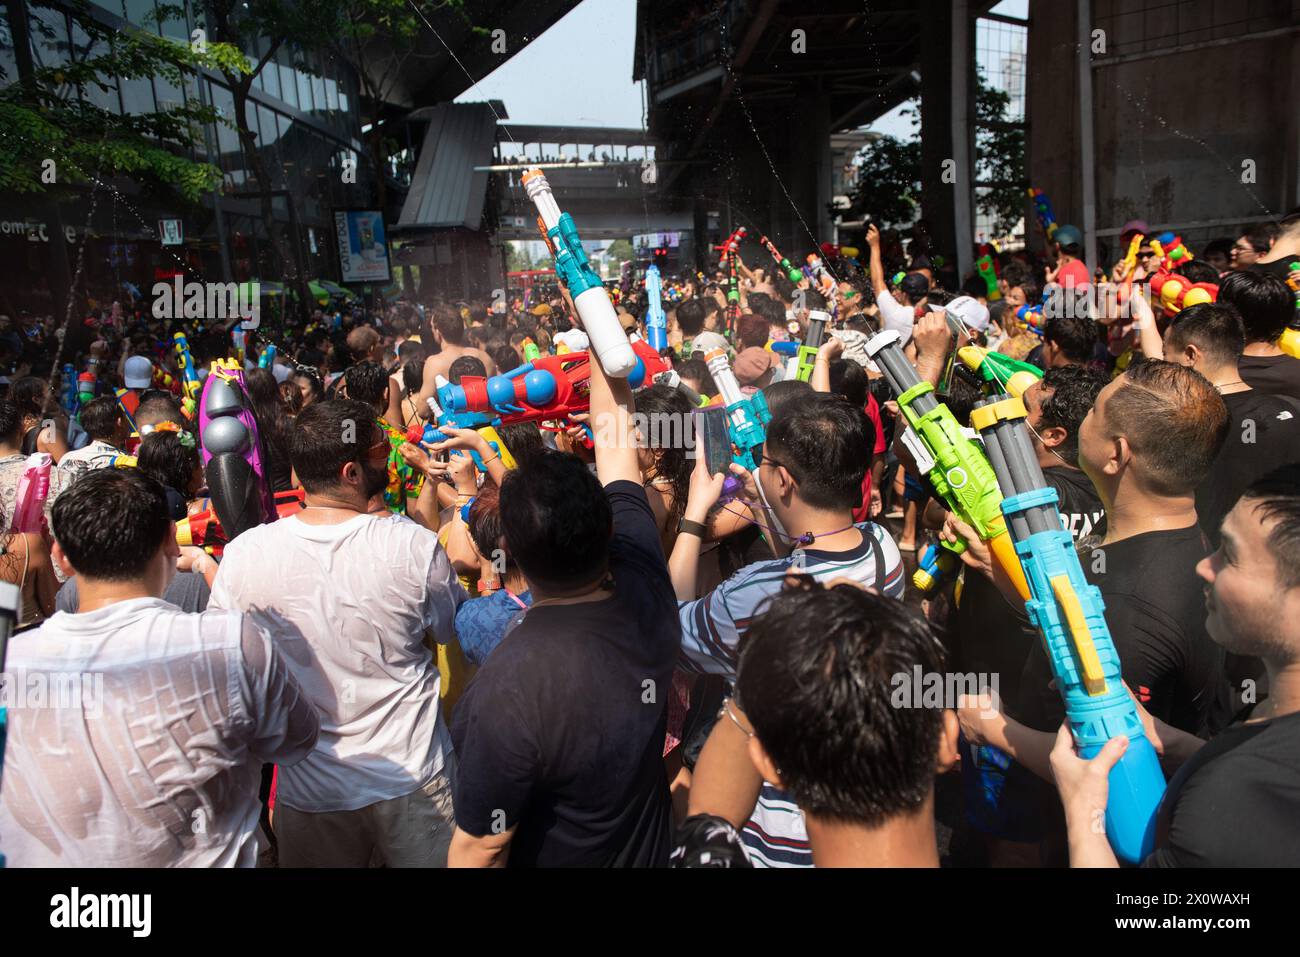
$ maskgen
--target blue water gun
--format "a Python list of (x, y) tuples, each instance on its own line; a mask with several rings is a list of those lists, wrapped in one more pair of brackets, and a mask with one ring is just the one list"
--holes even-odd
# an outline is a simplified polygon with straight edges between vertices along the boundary
[(666, 317), (662, 304), (662, 285), (660, 273), (657, 265), (651, 264), (646, 268), (645, 285), (647, 300), (646, 327), (648, 344), (658, 353), (668, 346)]
[(1029, 586), (1026, 612), (1041, 634), (1074, 740), (1082, 757), (1091, 759), (1111, 737), (1127, 735), (1130, 747), (1110, 772), (1106, 822), (1107, 837), (1118, 857), (1132, 864), (1142, 861), (1154, 848), (1156, 816), (1166, 785), (1155, 749), (1145, 734), (1132, 697), (1121, 683), (1120, 661), (1106, 622), (1101, 591), (1086, 580), (1069, 531), (1064, 530), (1057, 507), (1058, 495), (1045, 481), (1026, 427), (1026, 410), (1021, 398), (1002, 395), (976, 403), (970, 420), (980, 433), (1003, 494), (1002, 510)]
[(762, 391), (756, 391), (747, 398), (742, 393), (724, 349), (719, 348), (706, 353), (705, 359), (727, 413), (731, 440), (735, 450), (733, 460), (751, 473), (757, 470), (760, 455), (755, 453), (765, 442), (765, 428), (772, 418)]
[(65, 363), (62, 368), (61, 395), (61, 404), (70, 417), (75, 414), (78, 407), (78, 398), (77, 379), (74, 367), (71, 363)]
[(1053, 238), (1058, 225), (1050, 199), (1040, 188), (1029, 187), (1028, 194), (1034, 205), (1036, 214), (1041, 226), (1050, 242)]
[(277, 354), (277, 347), (273, 344), (269, 344), (264, 347), (259, 358), (259, 368), (268, 369), (272, 367)]
[[(408, 441), (419, 444), (430, 445), (447, 441), (453, 437), (441, 431), (431, 422), (422, 427), (418, 424), (413, 424), (407, 432), (406, 436)], [(508, 452), (504, 451), (504, 444), (498, 440), (489, 439), (489, 445), (493, 452), (502, 457), (503, 463), (508, 468), (513, 466), (513, 461), (507, 461)], [(479, 453), (473, 449), (468, 451), (478, 470), (486, 472), (486, 465)], [(463, 452), (458, 449), (453, 449), (450, 454), (459, 455)], [(491, 430), (491, 426), (484, 426), (483, 431)]]

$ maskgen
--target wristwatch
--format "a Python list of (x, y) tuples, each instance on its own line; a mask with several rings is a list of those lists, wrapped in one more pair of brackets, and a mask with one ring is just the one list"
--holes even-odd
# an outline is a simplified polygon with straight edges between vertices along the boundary
[(683, 518), (678, 522), (678, 534), (691, 534), (703, 539), (707, 532), (707, 526), (701, 523)]

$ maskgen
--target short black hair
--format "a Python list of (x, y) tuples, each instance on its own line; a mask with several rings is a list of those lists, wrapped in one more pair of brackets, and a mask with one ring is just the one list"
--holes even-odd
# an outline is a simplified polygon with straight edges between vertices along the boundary
[(16, 403), (9, 397), (0, 398), (0, 437), (12, 439), (16, 437), (21, 427), (22, 421), (22, 416)]
[(580, 459), (569, 454), (547, 450), (508, 472), (500, 490), (500, 512), (508, 551), (530, 582), (560, 590), (590, 582), (607, 567), (609, 543), (612, 530), (612, 511), (601, 484)]
[(54, 536), (77, 574), (86, 578), (110, 581), (126, 581), (141, 578), (151, 560), (172, 532), (169, 509), (163, 487), (154, 479), (137, 469), (106, 468), (89, 471), (57, 497), (52, 507), (52, 521)]
[(289, 451), (292, 467), (304, 489), (310, 493), (337, 488), (342, 470), (348, 463), (361, 461), (369, 447), (374, 445), (380, 432), (373, 408), (355, 400), (345, 399), (331, 399), (312, 403), (297, 416), (289, 438)]
[(796, 379), (789, 379), (771, 383), (761, 390), (770, 412), (773, 416), (793, 398), (813, 391), (810, 383)]
[(1045, 319), (1043, 334), (1044, 343), (1051, 342), (1057, 346), (1069, 361), (1076, 363), (1083, 363), (1092, 359), (1098, 339), (1097, 334), (1097, 323), (1086, 314), (1073, 316), (1057, 315)]
[(141, 398), (133, 417), (137, 427), (168, 421), (182, 423), (182, 410), (179, 402), (171, 393), (157, 392)]
[(387, 392), (389, 384), (389, 376), (382, 366), (374, 362), (362, 362), (352, 366), (343, 374), (348, 397), (374, 407), (386, 406)]
[(1269, 224), (1249, 224), (1242, 227), (1241, 235), (1257, 254), (1264, 254), (1270, 250), (1277, 230)]
[(1086, 366), (1072, 365), (1048, 369), (1041, 380), (1042, 389), (1051, 394), (1045, 396), (1041, 404), (1040, 428), (1060, 427), (1066, 431), (1067, 437), (1058, 448), (1059, 454), (1072, 464), (1077, 460), (1079, 428), (1096, 401), (1096, 397), (1108, 383), (1108, 377), (1100, 371)]
[(466, 332), (464, 321), (457, 310), (450, 306), (441, 305), (434, 308), (432, 318), (433, 325), (445, 343), (452, 345), (464, 345)]
[(1172, 351), (1180, 351), (1189, 344), (1195, 344), (1215, 366), (1235, 365), (1244, 348), (1245, 340), (1243, 324), (1239, 313), (1231, 304), (1220, 302), (1194, 304), (1182, 310), (1174, 316), (1167, 334)]
[(1278, 570), (1279, 580), (1288, 589), (1300, 586), (1300, 462), (1281, 467), (1256, 480), (1242, 495), (1242, 501), (1251, 500), (1262, 513), (1260, 518), (1273, 519), (1276, 523), (1266, 539)]
[(874, 827), (921, 808), (932, 792), (943, 720), (942, 708), (895, 705), (900, 681), (912, 682), (915, 668), (927, 675), (944, 674), (944, 651), (923, 618), (900, 602), (844, 583), (826, 590), (804, 575), (794, 585), (774, 597), (741, 638), (737, 683), (738, 700), (765, 752), (780, 771), (782, 783), (802, 810), (816, 817)]
[(853, 360), (837, 359), (830, 362), (830, 392), (844, 397), (850, 404), (861, 408), (865, 408), (869, 386), (869, 378), (864, 368)]
[(1202, 259), (1194, 259), (1177, 267), (1174, 272), (1194, 283), (1205, 283), (1218, 285), (1219, 279), (1219, 271)]
[(1296, 311), (1295, 295), (1281, 278), (1260, 270), (1246, 269), (1232, 271), (1220, 281), (1218, 301), (1235, 307), (1242, 320), (1246, 342), (1272, 342), (1278, 338), (1293, 319)]
[(711, 397), (716, 395), (718, 390), (712, 375), (704, 359), (692, 357), (675, 363), (675, 369), (681, 378), (689, 378), (700, 383), (699, 391), (703, 395)]
[(766, 447), (769, 453), (787, 469), (798, 484), (800, 498), (814, 508), (827, 509), (855, 508), (861, 504), (863, 479), (869, 467), (875, 438), (874, 428), (861, 406), (854, 406), (841, 396), (812, 392), (792, 397), (773, 416), (766, 435)]
[(118, 430), (123, 414), (115, 396), (101, 396), (87, 402), (78, 412), (78, 419), (85, 432), (94, 440), (106, 440), (114, 437)]
[(449, 367), (447, 375), (449, 381), (458, 385), (465, 376), (485, 377), (487, 373), (485, 364), (478, 357), (471, 355), (462, 355), (453, 361)]
[[(693, 337), (699, 334), (703, 329), (707, 316), (716, 310), (716, 301), (702, 297), (695, 297), (683, 301), (677, 306), (676, 313), (677, 321), (683, 335), (687, 337)], [(712, 303), (714, 309), (708, 309), (708, 303)]]

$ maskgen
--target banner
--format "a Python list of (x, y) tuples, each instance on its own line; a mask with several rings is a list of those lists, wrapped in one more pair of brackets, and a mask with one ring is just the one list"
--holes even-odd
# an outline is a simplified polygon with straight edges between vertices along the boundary
[(341, 268), (341, 283), (369, 282), (387, 283), (391, 281), (391, 272), (383, 213), (376, 210), (335, 211), (335, 222)]

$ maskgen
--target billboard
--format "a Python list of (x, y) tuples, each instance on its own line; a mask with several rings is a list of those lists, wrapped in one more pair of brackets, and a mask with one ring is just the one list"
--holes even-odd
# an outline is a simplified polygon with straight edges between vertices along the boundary
[(392, 279), (383, 213), (377, 210), (341, 210), (334, 213), (341, 271), (341, 283), (390, 283)]

